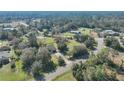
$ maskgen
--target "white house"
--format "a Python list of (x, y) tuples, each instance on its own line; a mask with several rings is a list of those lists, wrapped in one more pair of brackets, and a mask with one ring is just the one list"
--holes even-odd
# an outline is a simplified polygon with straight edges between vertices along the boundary
[(70, 31), (71, 33), (76, 34), (81, 34), (81, 32), (79, 31)]

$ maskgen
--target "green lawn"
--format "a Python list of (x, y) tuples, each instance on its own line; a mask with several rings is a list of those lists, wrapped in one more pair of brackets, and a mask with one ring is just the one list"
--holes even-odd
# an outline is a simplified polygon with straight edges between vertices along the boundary
[(23, 42), (28, 42), (28, 38), (26, 36), (22, 36), (21, 38)]
[(58, 56), (56, 55), (52, 55), (51, 57), (51, 61), (55, 63), (57, 66), (58, 64)]
[(91, 30), (93, 30), (89, 28), (85, 28), (81, 27), (83, 28), (79, 28), (79, 30), (82, 34), (89, 35), (91, 34)]
[(53, 81), (76, 81), (72, 74), (72, 71), (70, 70), (66, 72), (65, 73), (60, 75), (61, 76), (57, 76), (54, 80), (53, 78)]
[(8, 41), (2, 40), (0, 40), (0, 46), (3, 46), (8, 44)]
[(44, 38), (38, 40), (39, 44), (40, 42), (44, 44), (50, 45), (54, 45), (55, 42), (53, 38), (51, 37), (44, 37), (46, 38)]
[(70, 51), (73, 47), (73, 46), (77, 46), (82, 44), (74, 40), (69, 40), (69, 42), (67, 44)]
[(34, 80), (32, 76), (28, 75), (23, 71), (22, 70), (21, 68), (22, 66), (21, 62), (16, 62), (16, 70), (14, 71), (10, 68), (10, 64), (5, 65), (1, 68), (0, 69), (0, 81), (19, 81), (30, 80)]
[(64, 35), (64, 37), (72, 37), (72, 39), (74, 35), (76, 35), (69, 32), (65, 32)]
[(54, 39), (50, 37), (46, 37), (48, 38), (45, 38), (45, 43), (48, 44), (54, 44)]

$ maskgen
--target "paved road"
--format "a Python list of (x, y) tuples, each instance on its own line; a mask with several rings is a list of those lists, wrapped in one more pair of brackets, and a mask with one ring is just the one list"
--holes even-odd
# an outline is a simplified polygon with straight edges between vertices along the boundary
[(101, 49), (105, 47), (104, 45), (104, 41), (103, 38), (95, 38), (95, 39), (98, 43), (97, 49), (94, 51), (94, 54), (96, 54), (101, 51)]
[[(82, 59), (73, 61), (71, 61), (67, 59), (60, 53), (56, 53), (56, 55), (58, 55), (62, 57), (63, 57), (64, 61), (65, 59), (66, 65), (65, 67), (58, 67), (55, 72), (50, 73), (45, 75), (45, 78), (44, 79), (48, 81), (52, 80), (56, 77), (62, 74), (71, 69), (72, 65), (75, 63), (79, 63), (80, 61), (84, 62), (87, 60), (85, 59), (86, 60)], [(95, 38), (95, 39), (98, 43), (97, 49), (93, 52), (96, 54), (102, 50), (100, 49), (104, 48), (103, 39), (103, 38)]]

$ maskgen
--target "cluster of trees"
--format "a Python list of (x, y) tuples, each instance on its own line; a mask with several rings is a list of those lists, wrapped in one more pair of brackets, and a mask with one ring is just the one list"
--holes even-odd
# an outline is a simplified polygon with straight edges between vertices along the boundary
[(86, 47), (92, 50), (94, 50), (97, 45), (97, 43), (94, 38), (88, 35), (79, 34), (81, 35), (78, 34), (73, 37), (77, 40), (75, 41), (77, 41), (81, 43), (83, 43), (87, 46)]
[[(50, 51), (49, 51), (47, 46), (40, 46), (38, 45), (36, 35), (34, 33), (30, 33), (27, 38), (27, 41), (23, 42), (25, 41), (20, 38), (14, 38), (11, 43), (12, 43), (12, 45), (14, 52), (15, 53), (17, 58), (14, 58), (14, 60), (21, 60), (22, 62), (22, 69), (29, 74), (32, 74), (34, 77), (35, 78), (39, 80), (39, 79), (43, 78), (43, 73), (47, 73), (55, 70), (56, 66), (51, 60), (51, 56)], [(60, 59), (60, 65), (64, 65), (63, 61), (64, 60)], [(15, 67), (13, 63), (12, 68), (14, 68)], [(11, 59), (13, 59), (12, 57)]]
[(123, 36), (120, 36), (120, 40), (123, 45), (124, 45), (124, 40)]
[[(56, 16), (56, 13), (51, 16), (49, 12), (49, 16), (45, 17), (45, 16), (43, 17), (41, 13), (37, 13), (41, 16), (39, 19), (39, 20), (32, 21), (30, 18), (31, 16), (33, 19), (34, 15), (31, 15), (29, 18), (27, 17), (23, 19), (28, 23), (29, 27), (26, 27), (22, 26), (18, 27), (18, 30), (16, 29), (12, 31), (0, 31), (0, 39), (12, 39), (14, 37), (19, 37), (30, 32), (30, 30), (34, 28), (40, 30), (38, 31), (43, 31), (43, 29), (46, 29), (48, 31), (45, 31), (44, 35), (47, 35), (49, 30), (51, 32), (54, 34), (62, 32), (66, 32), (71, 30), (75, 30), (79, 28), (80, 27), (96, 28), (107, 29), (111, 29), (117, 31), (123, 32), (124, 30), (124, 18), (121, 13), (104, 13), (105, 12), (101, 13), (91, 13), (75, 12), (72, 16), (72, 13), (67, 13), (67, 15), (62, 15), (66, 13), (58, 13), (57, 12), (58, 16)], [(8, 18), (13, 20), (15, 18), (15, 20), (19, 18), (21, 19), (20, 16), (18, 16), (16, 17), (11, 18)], [(26, 13), (27, 15), (29, 14), (27, 13)], [(8, 19), (5, 21), (6, 22)], [(112, 14), (114, 15), (111, 15)], [(89, 16), (86, 16), (87, 15)]]
[(28, 33), (29, 32), (30, 32), (29, 28), (28, 28), (21, 26), (19, 27), (18, 28), (18, 29), (19, 30), (15, 29), (11, 31), (4, 31), (2, 28), (0, 31), (0, 39), (3, 40), (11, 40), (16, 37), (17, 38), (18, 38)]
[(114, 37), (106, 37), (104, 40), (106, 46), (110, 47), (114, 49), (118, 50), (122, 47), (121, 46), (119, 42), (118, 39), (117, 39)]
[(36, 79), (40, 77), (41, 76), (43, 76), (43, 73), (47, 72), (51, 72), (51, 71), (55, 70), (56, 66), (55, 65), (51, 60), (51, 56), (47, 48), (45, 47), (41, 47), (37, 50), (36, 48), (28, 48), (24, 49), (20, 57), (20, 58), (22, 61), (22, 65), (23, 65), (22, 69), (27, 72), (32, 74)]
[[(117, 70), (121, 69), (121, 66), (117, 66), (110, 57), (109, 55), (110, 51), (106, 50), (108, 51), (103, 51), (100, 53), (96, 55), (92, 55), (85, 63), (75, 64), (72, 69), (73, 71), (73, 75), (77, 80), (82, 81), (106, 81), (115, 80), (119, 80), (116, 77), (116, 73), (118, 72)], [(109, 70), (109, 74), (108, 72)]]
[(58, 48), (59, 49), (61, 53), (66, 53), (66, 52), (68, 49), (67, 44), (67, 40), (66, 39), (61, 37), (57, 37), (55, 40), (57, 44)]
[(123, 32), (124, 30), (124, 17), (120, 15), (115, 15), (117, 16), (112, 15), (108, 15), (104, 16), (104, 14), (102, 15), (95, 15), (87, 14), (90, 16), (84, 16), (85, 14), (83, 16), (83, 13), (77, 14), (75, 13), (74, 15), (62, 16), (62, 15), (50, 17), (51, 16), (42, 18), (38, 21), (32, 22), (30, 22), (30, 26), (34, 27), (41, 31), (43, 31), (43, 29), (47, 29), (48, 31), (52, 31), (53, 33), (54, 34), (62, 32), (66, 32), (72, 30), (76, 30), (80, 27), (95, 28), (100, 28), (104, 30), (105, 29), (111, 29), (116, 31)]

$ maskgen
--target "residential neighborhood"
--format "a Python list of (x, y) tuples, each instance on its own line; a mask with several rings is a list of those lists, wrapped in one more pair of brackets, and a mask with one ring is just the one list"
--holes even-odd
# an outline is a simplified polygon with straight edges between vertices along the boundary
[[(124, 79), (124, 23), (123, 25), (124, 17), (124, 11), (122, 16), (118, 14), (120, 13), (116, 13), (110, 12), (111, 13), (105, 12), (102, 16), (101, 12), (94, 13), (91, 15), (90, 13), (85, 16), (85, 12), (74, 12), (74, 15), (70, 12), (52, 12), (48, 13), (44, 12), (31, 12), (33, 13), (24, 12), (22, 16), (19, 12), (16, 12), (16, 16), (0, 16), (0, 75), (0, 81), (11, 81), (123, 81)], [(118, 21), (118, 25), (114, 22)], [(115, 20), (115, 17), (119, 19)]]

